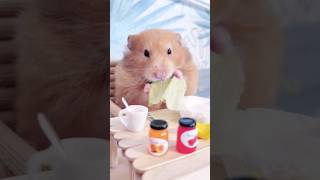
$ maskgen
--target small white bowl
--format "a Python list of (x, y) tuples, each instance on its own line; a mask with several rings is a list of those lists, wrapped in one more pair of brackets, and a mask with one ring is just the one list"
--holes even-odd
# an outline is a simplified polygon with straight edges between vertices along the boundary
[(211, 99), (202, 97), (196, 96), (185, 96), (184, 103), (184, 107), (180, 112), (180, 116), (183, 117), (188, 117), (193, 118), (197, 121), (200, 121), (205, 123), (209, 123), (210, 121), (210, 100)]

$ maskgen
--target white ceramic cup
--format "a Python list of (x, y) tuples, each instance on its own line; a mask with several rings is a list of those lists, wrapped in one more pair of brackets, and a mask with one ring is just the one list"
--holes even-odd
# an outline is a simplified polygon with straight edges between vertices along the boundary
[(119, 113), (119, 117), (122, 123), (129, 131), (136, 132), (142, 131), (144, 128), (148, 113), (148, 108), (144, 106), (140, 105), (130, 105), (128, 108), (120, 110)]
[(66, 152), (67, 156), (65, 157), (61, 156), (52, 146), (45, 150), (35, 154), (31, 156), (28, 162), (27, 167), (29, 176), (31, 180), (38, 180), (42, 179), (38, 177), (40, 170), (43, 165), (48, 165), (53, 172), (53, 180), (69, 180), (73, 179), (78, 180), (87, 180), (91, 179), (98, 180), (105, 180), (108, 176), (107, 172), (108, 164), (108, 155), (109, 157), (108, 149), (107, 140), (94, 138), (69, 138), (61, 141), (63, 147)]

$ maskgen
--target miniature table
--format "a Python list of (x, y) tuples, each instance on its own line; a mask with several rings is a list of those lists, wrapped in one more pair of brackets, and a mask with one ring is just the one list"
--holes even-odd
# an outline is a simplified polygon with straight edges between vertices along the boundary
[[(110, 119), (111, 157), (113, 166), (116, 166), (117, 162), (117, 156), (116, 152), (117, 147), (121, 150), (130, 165), (130, 179), (155, 179), (155, 174), (157, 178), (164, 179), (167, 177), (172, 176), (176, 177), (181, 176), (186, 173), (190, 173), (194, 170), (203, 168), (210, 165), (210, 141), (203, 140), (199, 139), (198, 142), (197, 149), (194, 153), (188, 154), (181, 154), (177, 152), (175, 148), (176, 138), (176, 133), (180, 116), (178, 112), (173, 111), (167, 109), (151, 112), (149, 113), (153, 118), (166, 120), (168, 122), (169, 140), (169, 147), (168, 152), (164, 155), (159, 157), (150, 155), (148, 149), (148, 138), (149, 122), (148, 120), (144, 131), (137, 133), (129, 132), (121, 123), (117, 117)], [(192, 164), (192, 166), (188, 166), (188, 164)]]

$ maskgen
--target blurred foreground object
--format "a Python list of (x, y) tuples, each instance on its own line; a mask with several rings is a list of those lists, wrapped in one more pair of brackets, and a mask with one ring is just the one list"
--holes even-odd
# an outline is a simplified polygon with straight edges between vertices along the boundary
[(0, 2), (0, 178), (25, 174), (26, 171), (25, 166), (26, 162), (30, 155), (36, 151), (36, 150), (20, 137), (17, 134), (14, 129), (16, 118), (16, 114), (14, 105), (16, 91), (15, 72), (14, 70), (17, 56), (16, 39), (15, 41), (16, 21), (17, 21), (19, 12), (24, 8), (24, 1), (14, 0), (4, 0)]
[[(280, 60), (281, 58), (281, 47), (280, 24), (278, 17), (276, 16), (272, 7), (267, 1), (259, 0), (249, 0), (244, 2), (239, 0), (226, 0), (224, 1), (214, 1), (213, 19), (212, 23), (214, 23), (213, 27), (224, 27), (231, 37), (233, 43), (240, 60), (241, 58), (245, 79), (244, 90), (241, 96), (239, 107), (241, 108), (258, 107), (266, 107), (271, 106), (274, 102), (278, 85)], [(213, 34), (215, 34), (217, 28), (214, 28)]]

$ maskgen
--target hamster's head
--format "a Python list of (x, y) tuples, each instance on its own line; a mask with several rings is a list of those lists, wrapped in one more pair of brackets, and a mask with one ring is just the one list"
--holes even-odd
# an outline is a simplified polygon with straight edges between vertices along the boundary
[(181, 42), (181, 38), (180, 34), (166, 30), (155, 29), (151, 30), (147, 30), (139, 34), (133, 35), (128, 36), (128, 47), (129, 51), (127, 55), (127, 59), (133, 68), (138, 68), (143, 75), (146, 82), (152, 83), (152, 82), (165, 80), (171, 77), (176, 69), (182, 66), (185, 61), (190, 58), (190, 54), (187, 49), (183, 46)]

